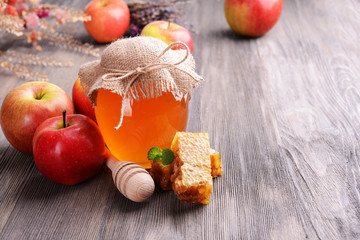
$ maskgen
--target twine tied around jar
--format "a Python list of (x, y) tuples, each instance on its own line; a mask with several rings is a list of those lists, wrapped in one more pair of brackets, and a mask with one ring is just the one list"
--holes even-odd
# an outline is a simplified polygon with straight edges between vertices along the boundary
[[(159, 69), (168, 68), (175, 68), (180, 71), (181, 71), (189, 76), (197, 82), (201, 81), (203, 79), (195, 76), (191, 73), (177, 67), (177, 65), (181, 64), (188, 58), (190, 51), (188, 47), (185, 43), (178, 41), (171, 43), (168, 47), (164, 49), (162, 53), (155, 58), (152, 62), (143, 67), (137, 67), (133, 70), (128, 71), (120, 70), (113, 68), (103, 68), (109, 72), (103, 75), (102, 78), (103, 81), (108, 82), (120, 81), (126, 78), (131, 77), (125, 89), (125, 94), (123, 98), (122, 97), (121, 112), (120, 119), (118, 124), (115, 128), (117, 131), (121, 126), (123, 121), (124, 109), (125, 101), (124, 100), (128, 94), (130, 88), (140, 75)], [(180, 45), (186, 48), (186, 54), (183, 59), (178, 62), (174, 63), (156, 63), (167, 51), (176, 45)]]
[[(132, 38), (119, 40), (109, 45), (104, 51), (100, 61), (96, 61), (90, 62), (81, 66), (79, 72), (79, 77), (83, 88), (93, 106), (96, 106), (96, 101), (97, 91), (101, 89), (107, 89), (122, 96), (121, 109), (121, 113), (118, 125), (114, 128), (117, 130), (122, 126), (126, 101), (124, 101), (126, 98), (140, 100), (140, 92), (143, 98), (151, 98), (159, 96), (164, 92), (169, 91), (174, 91), (174, 94), (178, 96), (187, 92), (192, 88), (197, 87), (203, 78), (195, 72), (195, 63), (188, 47), (185, 43), (179, 42), (175, 42), (168, 45), (161, 40), (150, 37), (136, 37)], [(177, 50), (171, 49), (176, 46), (182, 46), (184, 49)]]

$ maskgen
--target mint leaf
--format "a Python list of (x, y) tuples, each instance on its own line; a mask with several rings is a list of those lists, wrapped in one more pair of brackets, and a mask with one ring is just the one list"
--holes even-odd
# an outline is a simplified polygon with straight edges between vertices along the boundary
[(157, 156), (153, 159), (153, 163), (154, 163), (160, 159), (161, 159), (161, 156), (159, 155)]
[(173, 152), (169, 149), (168, 148), (164, 148), (162, 152), (162, 164), (164, 165), (168, 165), (172, 163), (175, 157)]
[(162, 150), (158, 147), (152, 147), (148, 152), (148, 156), (147, 156), (149, 160), (155, 160), (156, 157), (161, 157), (162, 153)]
[(148, 152), (148, 156), (147, 156), (149, 160), (153, 160), (153, 163), (158, 162), (156, 161), (161, 160), (161, 163), (164, 165), (168, 165), (172, 163), (175, 157), (173, 153), (170, 149), (166, 148), (165, 147), (162, 151), (159, 147), (152, 147)]

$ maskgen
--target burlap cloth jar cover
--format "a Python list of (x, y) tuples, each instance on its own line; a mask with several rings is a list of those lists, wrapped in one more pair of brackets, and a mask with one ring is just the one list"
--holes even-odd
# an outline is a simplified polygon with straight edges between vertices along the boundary
[[(106, 89), (118, 94), (124, 99), (126, 98), (140, 100), (140, 97), (147, 98), (154, 98), (162, 95), (162, 92), (167, 92), (172, 91), (175, 95), (180, 96), (186, 93), (191, 89), (197, 87), (203, 78), (195, 72), (195, 62), (188, 48), (184, 43), (176, 42), (169, 45), (158, 39), (151, 37), (133, 37), (119, 40), (110, 44), (103, 52), (100, 61), (96, 60), (85, 64), (81, 66), (78, 74), (83, 88), (85, 92), (88, 96), (93, 106), (96, 106), (96, 97), (98, 89)], [(123, 115), (123, 106), (121, 106), (121, 115), (118, 126), (114, 127), (117, 129), (121, 126)], [(185, 49), (171, 50), (176, 45), (182, 45)]]

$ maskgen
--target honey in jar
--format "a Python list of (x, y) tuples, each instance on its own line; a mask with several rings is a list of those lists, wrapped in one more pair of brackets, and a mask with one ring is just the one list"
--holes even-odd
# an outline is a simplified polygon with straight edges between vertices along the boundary
[(150, 148), (156, 146), (162, 148), (170, 148), (174, 136), (177, 131), (185, 131), (187, 123), (188, 113), (189, 93), (177, 98), (172, 92), (163, 92), (162, 95), (156, 98), (141, 98), (139, 101), (135, 100), (124, 99), (125, 103), (124, 108), (123, 121), (121, 126), (117, 131), (115, 128), (119, 121), (120, 115), (120, 108), (122, 104), (122, 96), (105, 89), (100, 89), (97, 94), (95, 112), (97, 121), (107, 146), (113, 155), (120, 161), (129, 161), (137, 163), (146, 168), (151, 168), (151, 163), (147, 158), (147, 153)]
[[(152, 162), (147, 159), (147, 152), (154, 146), (161, 148), (170, 148), (171, 144), (176, 132), (186, 130), (188, 114), (188, 106), (190, 97), (189, 90), (198, 86), (204, 79), (195, 72), (195, 62), (186, 44), (179, 42), (175, 42), (169, 45), (158, 39), (150, 37), (132, 37), (118, 40), (110, 44), (103, 52), (100, 60), (96, 60), (82, 65), (79, 70), (79, 76), (82, 86), (90, 101), (95, 107), (95, 115), (106, 144), (110, 151), (118, 160), (135, 162), (146, 168), (150, 168)], [(180, 45), (186, 50), (174, 50), (171, 48)]]

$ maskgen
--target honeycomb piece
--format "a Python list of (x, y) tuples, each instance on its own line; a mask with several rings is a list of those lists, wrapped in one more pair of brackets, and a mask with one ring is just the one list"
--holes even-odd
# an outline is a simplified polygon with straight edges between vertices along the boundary
[[(151, 166), (150, 173), (154, 181), (160, 186), (162, 190), (171, 190), (172, 188), (172, 184), (170, 178), (173, 173), (173, 164), (167, 165), (163, 165), (160, 160), (155, 162), (154, 164), (152, 161)], [(220, 154), (213, 149), (210, 149), (211, 169), (211, 174), (213, 178), (217, 177), (221, 175), (222, 175), (222, 170)]]
[(155, 161), (157, 162), (151, 164), (150, 174), (155, 182), (164, 190), (171, 190), (172, 188), (172, 184), (170, 178), (170, 177), (173, 172), (173, 163), (168, 165), (164, 165), (160, 162), (162, 161)]
[(212, 191), (211, 161), (210, 158), (210, 147), (207, 133), (197, 133), (177, 132), (172, 143), (171, 149), (174, 153), (175, 157), (173, 164), (174, 164), (174, 172), (171, 178), (172, 186), (175, 193), (180, 200), (186, 202), (207, 204), (210, 202), (210, 198)]
[(222, 175), (222, 167), (221, 162), (220, 153), (215, 151), (214, 149), (210, 149), (211, 167), (211, 174), (214, 179), (216, 177)]

